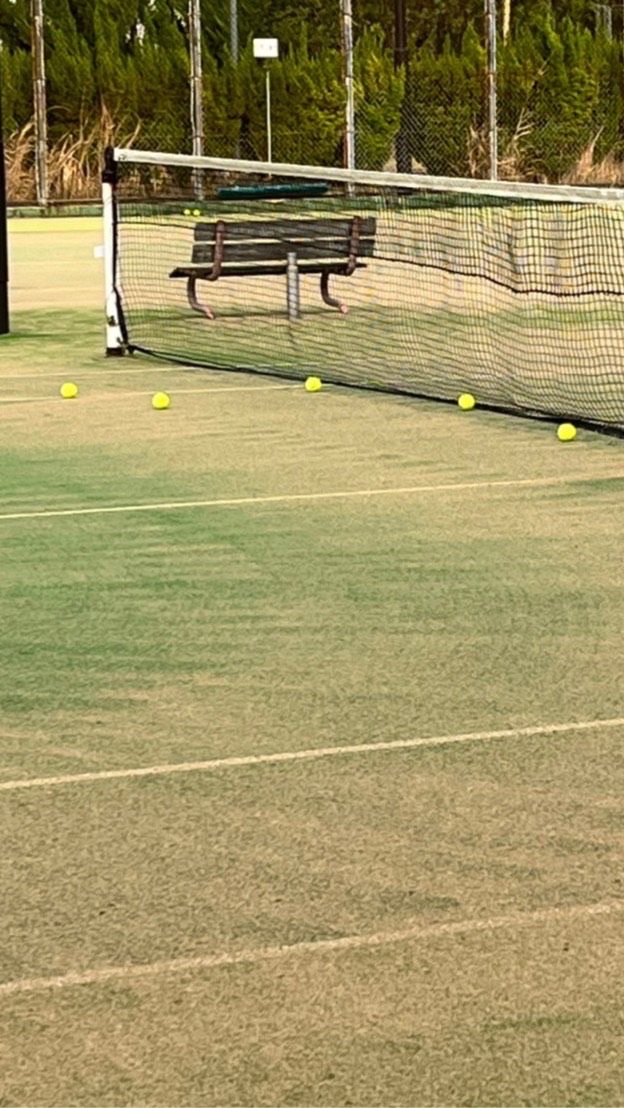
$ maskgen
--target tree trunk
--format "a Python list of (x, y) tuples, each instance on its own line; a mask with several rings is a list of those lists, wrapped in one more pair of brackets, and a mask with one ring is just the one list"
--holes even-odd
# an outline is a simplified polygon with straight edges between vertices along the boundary
[(509, 36), (511, 19), (511, 0), (503, 0), (503, 24), (502, 29), (503, 37), (503, 41), (506, 42)]

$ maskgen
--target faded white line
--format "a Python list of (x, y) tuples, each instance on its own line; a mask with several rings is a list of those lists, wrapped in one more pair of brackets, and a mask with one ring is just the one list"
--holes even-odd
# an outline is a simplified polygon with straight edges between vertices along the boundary
[[(113, 369), (79, 370), (77, 375), (81, 378), (89, 376), (97, 377), (110, 376), (116, 377), (121, 374), (164, 372), (172, 374), (177, 371), (187, 373), (193, 371), (179, 367), (174, 367), (170, 364), (149, 366), (135, 366), (131, 365), (125, 366), (117, 366)], [(34, 379), (32, 380), (64, 379), (68, 378), (68, 370), (50, 372), (32, 373), (0, 374), (0, 381), (21, 380)]]
[(141, 778), (223, 770), (232, 768), (304, 761), (340, 756), (409, 750), (425, 747), (437, 747), (455, 744), (542, 736), (563, 735), (576, 732), (624, 727), (624, 717), (589, 721), (537, 725), (521, 728), (473, 732), (381, 742), (315, 748), (266, 754), (251, 754), (203, 761), (166, 764), (45, 777), (20, 779), (0, 782), (0, 792), (122, 779)]
[[(189, 394), (207, 394), (218, 395), (224, 393), (253, 393), (263, 391), (284, 391), (303, 390), (301, 383), (284, 385), (232, 387), (208, 387), (189, 389), (174, 386), (171, 390), (174, 397)], [(85, 401), (117, 399), (133, 396), (150, 396), (152, 390), (111, 390), (104, 394), (80, 396), (80, 400), (72, 402), (74, 407)], [(56, 395), (29, 397), (31, 396), (0, 397), (0, 405), (32, 403), (59, 403), (61, 398)]]
[[(304, 394), (303, 383), (299, 382), (298, 384), (289, 384), (265, 386), (225, 387), (192, 388), (192, 389), (172, 387), (171, 391), (173, 400), (178, 396), (190, 394), (209, 394), (216, 395), (224, 393), (240, 392), (253, 393), (261, 391), (299, 391)], [(108, 393), (107, 398), (114, 396), (144, 396), (151, 395), (151, 391), (141, 390), (125, 391), (117, 393)]]
[(13, 512), (0, 514), (0, 521), (85, 516), (111, 514), (182, 510), (197, 508), (212, 508), (329, 501), (333, 500), (447, 492), (476, 491), (501, 488), (542, 487), (597, 481), (624, 480), (624, 473), (574, 475), (570, 474), (553, 477), (465, 482), (351, 490), (226, 498), (88, 507)]
[[(125, 374), (166, 373), (171, 375), (180, 374), (185, 376), (215, 373), (227, 374), (232, 372), (225, 369), (204, 370), (170, 364), (160, 365), (156, 363), (152, 365), (128, 366), (118, 365), (113, 368), (89, 370), (76, 370), (76, 376), (79, 380), (85, 377), (118, 377)], [(60, 379), (65, 380), (72, 376), (68, 369), (61, 371), (34, 373), (0, 374), (0, 385), (3, 381), (18, 380), (53, 380)], [(289, 387), (301, 387), (303, 382), (299, 381), (286, 386), (281, 384), (264, 384), (252, 385), (224, 386), (222, 391), (245, 391), (262, 390)], [(245, 373), (236, 375), (245, 377)]]
[(289, 945), (257, 948), (139, 964), (128, 963), (46, 977), (24, 978), (0, 984), (0, 996), (56, 990), (104, 983), (170, 975), (177, 976), (242, 964), (257, 964), (290, 958), (336, 954), (362, 949), (378, 948), (400, 943), (421, 942), (443, 938), (555, 923), (573, 923), (580, 920), (610, 916), (624, 911), (624, 900), (612, 900), (563, 908), (549, 908), (485, 918), (470, 919), (367, 934), (354, 934), (335, 939), (302, 942)]

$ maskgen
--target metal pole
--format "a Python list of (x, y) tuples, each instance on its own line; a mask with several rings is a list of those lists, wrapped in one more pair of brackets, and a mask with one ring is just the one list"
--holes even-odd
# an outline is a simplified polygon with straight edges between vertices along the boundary
[[(189, 52), (190, 56), (191, 96), (192, 151), (194, 156), (203, 156), (204, 150), (204, 129), (202, 87), (201, 15), (200, 10), (200, 0), (189, 0), (188, 20), (189, 28)], [(202, 176), (200, 170), (193, 173), (194, 190), (195, 196), (200, 200), (203, 196), (203, 189)]]
[(111, 357), (121, 357), (126, 353), (125, 328), (118, 292), (118, 260), (116, 187), (118, 174), (113, 149), (109, 147), (105, 152), (105, 162), (102, 177), (102, 191), (104, 234), (104, 269), (105, 291), (106, 333), (106, 356)]
[(405, 86), (404, 99), (401, 109), (400, 125), (395, 144), (395, 155), (397, 171), (403, 173), (410, 173), (412, 169), (412, 163), (406, 124), (407, 73), (408, 66), (407, 27), (406, 0), (395, 0), (395, 38), (394, 61), (396, 71), (402, 68), (405, 78)]
[(344, 81), (346, 94), (346, 116), (344, 160), (346, 169), (354, 169), (356, 164), (355, 133), (354, 71), (353, 62), (353, 38), (352, 5), (351, 0), (341, 0)]
[(1, 96), (0, 97), (0, 335), (9, 333), (8, 279), (8, 246), (6, 200), (5, 161), (4, 156), (3, 127)]
[[(235, 67), (238, 67), (239, 57), (239, 43), (238, 20), (238, 0), (230, 0), (230, 46), (232, 62)], [(235, 151), (235, 157), (240, 158), (240, 131), (236, 138)]]
[(31, 0), (31, 26), (34, 112), (35, 122), (35, 166), (37, 203), (41, 206), (48, 206), (47, 156), (47, 107), (46, 100), (43, 7), (42, 0)]
[(289, 252), (287, 255), (287, 301), (288, 317), (289, 321), (294, 322), (300, 318), (300, 283), (296, 252)]
[(235, 65), (238, 64), (239, 56), (238, 21), (238, 13), (237, 0), (230, 0), (230, 44), (232, 60)]
[(266, 101), (267, 123), (267, 160), (270, 164), (272, 161), (272, 138), (271, 115), (271, 102), (270, 79), (270, 69), (268, 63), (266, 66)]
[(497, 99), (497, 23), (496, 0), (485, 0), (486, 27), (488, 56), (488, 141), (489, 163), (489, 179), (495, 182), (498, 178), (498, 122)]

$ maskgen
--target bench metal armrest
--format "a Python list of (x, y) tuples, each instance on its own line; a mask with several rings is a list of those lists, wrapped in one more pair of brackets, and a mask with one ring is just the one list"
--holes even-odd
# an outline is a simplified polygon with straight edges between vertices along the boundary
[(347, 265), (346, 274), (350, 276), (356, 269), (360, 236), (361, 228), (361, 217), (355, 216), (352, 222), (351, 232), (349, 244), (349, 256)]
[(217, 280), (221, 274), (224, 257), (224, 245), (226, 237), (226, 224), (222, 219), (216, 222), (215, 238), (215, 242), (213, 254), (213, 265), (210, 273), (202, 274), (201, 279), (211, 281)]

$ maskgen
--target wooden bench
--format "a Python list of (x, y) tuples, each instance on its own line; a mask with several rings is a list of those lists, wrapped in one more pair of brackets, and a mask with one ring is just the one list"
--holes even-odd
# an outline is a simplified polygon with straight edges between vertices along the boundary
[(376, 218), (355, 216), (350, 218), (273, 219), (268, 221), (237, 222), (223, 219), (210, 223), (197, 223), (194, 230), (194, 241), (191, 263), (173, 269), (170, 278), (186, 278), (188, 299), (191, 309), (210, 319), (215, 318), (212, 309), (197, 299), (196, 285), (198, 280), (212, 282), (228, 277), (258, 277), (287, 275), (287, 305), (289, 319), (297, 319), (300, 315), (299, 274), (320, 274), (320, 292), (325, 303), (346, 314), (347, 306), (329, 294), (329, 280), (332, 275), (347, 277), (367, 265), (359, 259), (373, 256), (376, 227)]

